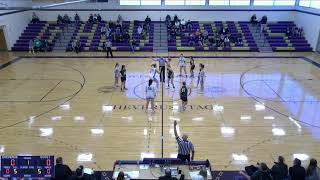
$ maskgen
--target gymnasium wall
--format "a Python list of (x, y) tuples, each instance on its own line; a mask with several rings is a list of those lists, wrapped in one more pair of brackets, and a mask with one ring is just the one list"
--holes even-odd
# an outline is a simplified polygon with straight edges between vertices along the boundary
[[(0, 16), (0, 26), (4, 26), (4, 30), (7, 44), (9, 51), (21, 34), (25, 29), (31, 18), (31, 11), (23, 11), (25, 12), (21, 12), (7, 15)], [(9, 11), (0, 11), (0, 14), (8, 12)]]
[(308, 12), (317, 14), (319, 15), (314, 15), (300, 12), (296, 12), (294, 19), (295, 19), (295, 23), (300, 27), (303, 27), (305, 34), (306, 39), (307, 39), (314, 51), (315, 51), (317, 45), (318, 37), (319, 39), (320, 27), (320, 10), (315, 9), (305, 8), (300, 7), (296, 10), (304, 11), (308, 11)]

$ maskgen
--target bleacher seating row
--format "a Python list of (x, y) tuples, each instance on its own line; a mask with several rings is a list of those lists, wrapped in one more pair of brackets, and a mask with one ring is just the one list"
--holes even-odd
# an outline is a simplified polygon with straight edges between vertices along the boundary
[[(184, 30), (181, 35), (174, 36), (168, 39), (168, 50), (171, 51), (258, 51), (257, 45), (249, 29), (249, 22), (241, 21), (237, 22), (229, 21), (225, 22), (219, 21), (214, 22), (192, 21), (192, 30)], [(264, 34), (273, 51), (312, 51), (312, 49), (304, 37), (289, 37), (285, 34), (288, 27), (297, 27), (293, 22), (283, 21), (281, 22), (269, 22), (266, 27)], [(26, 28), (12, 48), (13, 51), (27, 51), (30, 39), (41, 38), (50, 42), (51, 50), (62, 36), (65, 25), (54, 22), (41, 21), (40, 23), (34, 24), (30, 23)], [(101, 28), (108, 23), (103, 21), (97, 24), (86, 22), (76, 25), (76, 29), (72, 35), (71, 41), (67, 45), (66, 50), (70, 49), (73, 40), (80, 40), (83, 51), (102, 51), (102, 43), (106, 40), (105, 36), (101, 35)], [(189, 38), (186, 34), (192, 33), (198, 29), (202, 32), (207, 29), (209, 36), (214, 36), (222, 27), (224, 28), (228, 27), (232, 37), (242, 37), (243, 44), (230, 43), (230, 47), (216, 47), (205, 44), (202, 46), (197, 43), (193, 46), (188, 46)], [(143, 24), (143, 21), (123, 21), (123, 27), (124, 31), (128, 31), (129, 35), (137, 40), (137, 45), (136, 50), (145, 51), (153, 51), (153, 42), (154, 22), (151, 23), (151, 31), (145, 39), (140, 39), (137, 30), (138, 26)], [(113, 42), (112, 50), (123, 51), (130, 51), (130, 41), (123, 41), (121, 42)]]

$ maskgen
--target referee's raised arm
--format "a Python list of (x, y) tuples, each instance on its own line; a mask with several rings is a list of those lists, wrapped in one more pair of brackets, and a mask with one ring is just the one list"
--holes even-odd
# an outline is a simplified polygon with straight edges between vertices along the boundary
[(178, 146), (178, 157), (176, 157), (182, 161), (190, 161), (190, 153), (192, 153), (191, 156), (191, 160), (194, 160), (194, 153), (195, 155), (194, 147), (192, 143), (193, 142), (188, 141), (188, 135), (184, 134), (183, 133), (182, 139), (178, 136), (177, 129), (176, 130), (177, 122), (178, 121), (174, 121), (174, 132), (175, 136)]

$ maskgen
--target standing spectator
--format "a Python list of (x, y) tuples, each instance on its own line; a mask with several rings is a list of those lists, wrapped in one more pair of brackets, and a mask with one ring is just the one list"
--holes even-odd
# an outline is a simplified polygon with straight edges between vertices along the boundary
[(79, 24), (80, 22), (80, 17), (76, 12), (74, 19), (76, 24)]
[(106, 25), (105, 27), (104, 25), (101, 29), (101, 35), (106, 35), (107, 29)]
[(145, 108), (146, 113), (148, 110), (149, 104), (151, 101), (151, 108), (153, 113), (155, 112), (154, 107), (154, 100), (156, 96), (156, 90), (154, 86), (152, 86), (153, 80), (151, 79), (149, 79), (148, 84), (145, 91), (146, 93), (146, 108), (145, 106), (146, 110)]
[(72, 179), (73, 180), (92, 180), (96, 179), (94, 178), (90, 175), (89, 174), (85, 174), (83, 170), (84, 168), (83, 166), (79, 166), (76, 170), (75, 175)]
[(98, 18), (97, 14), (94, 14), (93, 17), (93, 22), (96, 23)]
[(81, 44), (79, 40), (76, 40), (74, 49), (77, 54), (80, 52), (81, 48)]
[(228, 36), (226, 36), (224, 40), (224, 47), (225, 47), (229, 48), (230, 46), (230, 40)]
[(274, 162), (275, 165), (273, 166), (271, 170), (271, 174), (273, 178), (273, 180), (286, 180), (288, 177), (288, 167), (285, 163), (284, 161), (285, 161), (283, 157), (281, 156), (278, 157), (278, 162)]
[(36, 12), (33, 12), (32, 17), (32, 18), (31, 22), (34, 23), (39, 23), (40, 21), (39, 17), (34, 13)]
[(261, 26), (261, 32), (263, 32), (265, 30), (267, 22), (267, 16), (264, 15), (261, 20), (260, 22)]
[(122, 23), (123, 19), (121, 15), (119, 13), (117, 20), (118, 23)]
[(89, 23), (93, 23), (94, 21), (94, 19), (93, 14), (90, 14), (88, 21)]
[(188, 31), (191, 31), (193, 27), (191, 21), (189, 19), (186, 23), (186, 27)]
[(72, 175), (72, 172), (70, 168), (69, 167), (69, 166), (63, 164), (63, 160), (62, 157), (58, 157), (56, 160), (55, 171), (55, 176), (54, 180), (65, 180), (69, 179)]
[(32, 38), (29, 42), (29, 53), (35, 54), (34, 53), (34, 45), (33, 47), (34, 43), (33, 39)]
[(126, 85), (126, 70), (125, 65), (122, 65), (120, 72), (121, 78), (121, 91), (127, 90)]
[[(174, 132), (175, 136), (178, 146), (178, 154), (177, 158), (181, 160), (182, 161), (186, 161), (186, 160), (190, 162), (190, 161), (191, 160), (193, 161), (195, 152), (194, 147), (192, 143), (193, 142), (188, 141), (188, 135), (184, 134), (182, 135), (182, 139), (178, 136), (177, 129), (177, 121), (174, 121)], [(191, 158), (190, 160), (190, 152), (191, 153)]]
[(63, 23), (64, 22), (63, 17), (59, 14), (57, 18), (57, 24)]
[(111, 56), (112, 59), (113, 57), (112, 48), (112, 44), (110, 40), (108, 39), (107, 38), (106, 44), (107, 58), (109, 58), (109, 52)]
[(177, 15), (175, 15), (174, 18), (174, 23), (178, 21), (179, 21), (179, 19)]
[(305, 168), (301, 166), (301, 161), (299, 159), (295, 158), (294, 161), (293, 166), (289, 168), (289, 173), (291, 180), (304, 180), (306, 175), (306, 173)]
[(136, 48), (138, 44), (137, 45), (137, 41), (133, 36), (132, 39), (130, 42), (130, 46), (132, 53), (134, 53)]
[(97, 17), (97, 21), (100, 22), (102, 21), (102, 18), (100, 14), (98, 14)]
[(140, 25), (139, 24), (137, 31), (139, 36), (140, 36), (143, 30), (142, 26)]
[(148, 15), (145, 19), (145, 24), (150, 24), (151, 23), (151, 19)]
[(251, 24), (255, 25), (259, 24), (258, 23), (257, 19), (256, 14), (253, 14), (251, 17), (250, 22)]
[(317, 165), (317, 163), (316, 159), (310, 159), (310, 162), (306, 172), (306, 180), (320, 180), (320, 169)]
[(66, 13), (63, 18), (63, 23), (68, 24), (72, 23), (71, 22), (70, 18)]
[(167, 26), (170, 24), (171, 20), (171, 16), (168, 14), (167, 14), (165, 22)]
[(258, 170), (256, 171), (250, 176), (247, 174), (241, 171), (240, 170), (240, 174), (244, 176), (246, 180), (272, 180), (272, 179), (269, 169), (266, 164), (262, 162), (258, 164)]

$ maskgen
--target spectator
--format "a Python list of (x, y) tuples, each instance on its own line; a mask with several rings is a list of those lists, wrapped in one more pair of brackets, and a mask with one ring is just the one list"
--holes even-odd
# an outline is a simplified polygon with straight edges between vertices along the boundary
[(118, 23), (122, 23), (123, 19), (121, 15), (119, 13), (117, 20)]
[(165, 22), (168, 27), (168, 23), (169, 25), (171, 21), (171, 16), (168, 14), (166, 17), (166, 18)]
[(69, 167), (69, 166), (63, 164), (63, 160), (62, 157), (58, 157), (56, 160), (55, 171), (55, 176), (54, 180), (64, 180), (68, 179), (72, 176), (72, 172), (70, 168)]
[(59, 14), (57, 18), (57, 24), (63, 23), (64, 21), (63, 22), (63, 17)]
[(102, 44), (102, 47), (103, 51), (106, 51), (106, 44), (105, 40)]
[(306, 180), (320, 180), (320, 169), (317, 165), (317, 163), (316, 159), (310, 159), (310, 162), (306, 172)]
[(271, 174), (273, 178), (273, 180), (286, 180), (288, 177), (288, 166), (283, 162), (285, 161), (283, 157), (281, 156), (278, 157), (278, 162), (274, 162), (274, 165), (271, 170)]
[(192, 30), (192, 24), (190, 20), (189, 19), (186, 23), (186, 27), (188, 31)]
[(241, 33), (237, 38), (237, 44), (238, 46), (242, 46), (243, 44), (243, 39)]
[(306, 175), (306, 173), (305, 168), (301, 166), (301, 161), (299, 159), (295, 158), (294, 161), (293, 166), (289, 168), (289, 173), (291, 180), (304, 180)]
[(94, 14), (93, 17), (93, 22), (96, 23), (97, 22), (97, 18), (98, 18), (97, 14)]
[(130, 42), (130, 46), (132, 53), (134, 53), (136, 48), (138, 44), (135, 38), (133, 36), (132, 39)]
[(104, 25), (101, 29), (101, 33), (102, 35), (106, 35), (107, 29), (106, 25), (105, 27)]
[(72, 180), (94, 180), (95, 178), (88, 174), (85, 174), (83, 170), (85, 168), (82, 166), (80, 166), (76, 169), (75, 176), (73, 176)]
[(109, 58), (109, 52), (111, 56), (112, 59), (113, 57), (112, 48), (112, 44), (110, 40), (108, 39), (107, 38), (106, 44), (107, 58)]
[(150, 24), (151, 22), (151, 20), (149, 16), (148, 15), (145, 19), (145, 24)]
[(34, 23), (39, 23), (40, 21), (39, 17), (34, 13), (36, 12), (33, 12), (32, 17), (32, 18), (31, 22)]
[(207, 170), (205, 166), (202, 166), (199, 172), (200, 173), (195, 176), (190, 177), (193, 179), (191, 180), (207, 180)]
[(127, 30), (123, 35), (123, 39), (125, 42), (129, 42), (130, 40), (131, 39), (129, 34)]
[(66, 13), (63, 18), (63, 23), (68, 24), (72, 23), (71, 22), (70, 18)]
[(224, 43), (224, 47), (228, 47), (229, 49), (230, 45), (230, 40), (228, 36), (225, 36)]
[(287, 27), (286, 32), (286, 36), (290, 37), (291, 35), (291, 31), (290, 27)]
[[(177, 158), (181, 160), (182, 161), (186, 161), (186, 160), (190, 162), (191, 159), (193, 162), (195, 152), (194, 147), (192, 143), (193, 142), (188, 141), (188, 135), (184, 134), (182, 136), (182, 140), (178, 135), (177, 130), (176, 125), (177, 127), (177, 121), (174, 121), (174, 132), (175, 136), (178, 146), (178, 154)], [(191, 158), (190, 160), (190, 152), (192, 153)]]
[(74, 51), (78, 54), (80, 52), (81, 48), (81, 44), (79, 40), (76, 40), (74, 44), (74, 48), (73, 46)]
[(298, 33), (299, 33), (299, 37), (303, 37), (303, 28), (301, 28), (303, 27), (299, 28)]
[(78, 14), (76, 12), (74, 19), (76, 24), (79, 24), (80, 22), (80, 18)]
[(168, 168), (166, 169), (165, 170), (165, 175), (160, 177), (159, 176), (159, 180), (179, 180), (175, 177), (172, 177), (171, 172), (172, 171)]
[(224, 34), (221, 34), (220, 37), (220, 39), (217, 45), (218, 45), (218, 47), (222, 46), (224, 44), (224, 40), (225, 38)]
[(107, 27), (106, 32), (106, 38), (110, 37), (111, 33), (111, 31), (110, 27)]
[(257, 18), (255, 14), (253, 14), (250, 21), (251, 24), (256, 25), (258, 24)]
[(139, 35), (140, 36), (143, 30), (142, 26), (140, 25), (139, 24), (137, 31)]
[(180, 21), (175, 21), (175, 27), (176, 29), (180, 29)]
[(94, 19), (93, 14), (90, 14), (88, 21), (89, 23), (93, 23), (94, 21)]
[(246, 180), (272, 180), (272, 179), (269, 169), (266, 164), (262, 162), (263, 163), (258, 163), (258, 170), (256, 170), (253, 174), (249, 176), (249, 175), (241, 171), (240, 174), (244, 176)]
[(265, 29), (267, 22), (267, 16), (264, 15), (261, 20), (260, 22), (261, 26), (261, 31), (262, 33)]
[(179, 21), (179, 19), (177, 15), (175, 15), (174, 18), (174, 23), (178, 21)]
[(100, 14), (98, 14), (97, 17), (97, 21), (100, 22), (102, 21), (102, 18)]
[(116, 180), (125, 180), (125, 175), (123, 171), (120, 171), (118, 175)]
[(188, 45), (192, 47), (195, 45), (196, 41), (196, 39), (194, 34), (190, 34), (189, 39)]
[(183, 18), (180, 23), (182, 30), (185, 30), (186, 28), (186, 22)]
[(34, 53), (34, 46), (33, 48), (34, 42), (32, 38), (29, 42), (29, 53), (35, 54)]

